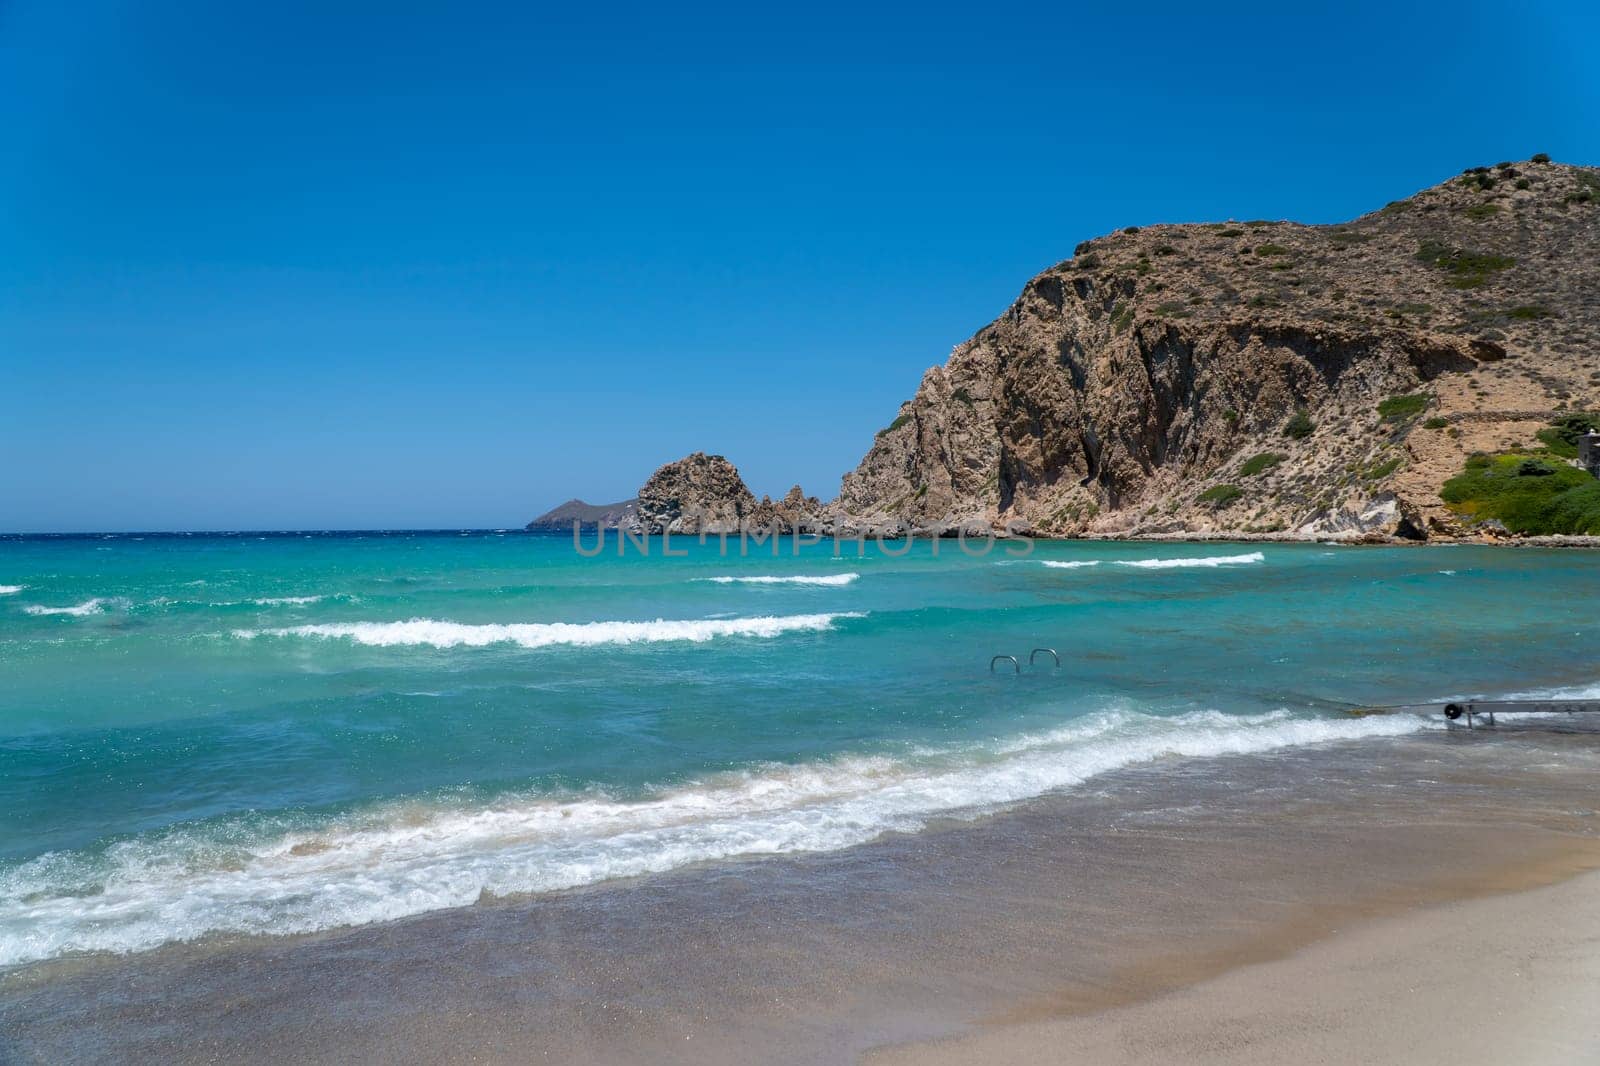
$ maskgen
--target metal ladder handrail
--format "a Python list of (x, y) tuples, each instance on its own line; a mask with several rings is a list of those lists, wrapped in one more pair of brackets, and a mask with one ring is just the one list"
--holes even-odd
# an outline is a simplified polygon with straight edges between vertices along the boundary
[(1051, 655), (1057, 668), (1061, 666), (1060, 656), (1054, 649), (1045, 647), (1034, 648), (1030, 653), (1029, 661), (1030, 666), (1034, 665), (1036, 656), (1041, 652), (1046, 652)]
[(1020, 675), (1020, 664), (1014, 656), (1002, 654), (993, 656), (990, 663), (990, 668), (991, 674), (996, 673), (995, 664), (1000, 661), (1005, 660), (1012, 662), (1015, 674)]

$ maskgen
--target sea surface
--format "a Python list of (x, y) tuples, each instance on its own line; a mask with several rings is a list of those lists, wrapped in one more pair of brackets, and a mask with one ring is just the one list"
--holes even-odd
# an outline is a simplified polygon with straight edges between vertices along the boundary
[(1352, 715), (1353, 708), (1480, 696), (1600, 694), (1600, 557), (1585, 551), (1087, 542), (982, 546), (837, 544), (671, 542), (583, 557), (568, 536), (452, 530), (444, 533), (140, 535), (0, 539), (0, 967), (91, 952), (135, 953), (173, 942), (331, 930), (724, 861), (819, 855), (1088, 788), (1109, 773), (1137, 768), (1147, 781), (1232, 772), (1236, 756), (1280, 762), (1335, 744), (1359, 752), (1445, 728), (1422, 715)]

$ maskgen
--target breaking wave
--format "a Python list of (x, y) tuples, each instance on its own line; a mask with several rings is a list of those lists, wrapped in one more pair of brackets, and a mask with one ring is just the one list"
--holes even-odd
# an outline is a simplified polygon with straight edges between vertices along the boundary
[(716, 576), (699, 580), (722, 584), (791, 585), (822, 586), (845, 586), (859, 579), (860, 574), (855, 572), (833, 575), (790, 575), (778, 576), (768, 575), (746, 576)]
[(1108, 709), (1054, 730), (992, 742), (786, 765), (764, 764), (624, 797), (600, 791), (557, 795), (528, 792), (474, 800), (457, 795), (393, 801), (318, 822), (304, 815), (198, 823), (126, 839), (97, 850), (50, 853), (0, 870), (0, 966), (86, 951), (130, 952), (213, 933), (262, 934), (305, 932), (367, 923), (475, 903), (485, 895), (536, 893), (663, 871), (707, 860), (846, 848), (894, 831), (916, 831), (935, 815), (967, 817), (1081, 783), (1109, 771), (1168, 757), (1204, 758), (1419, 731), (1431, 727), (1418, 717), (1308, 718), (1281, 711), (1245, 717), (1210, 711), (1166, 717)]
[(75, 605), (62, 607), (35, 605), (25, 606), (24, 611), (28, 614), (38, 616), (63, 616), (82, 617), (102, 613), (111, 608), (126, 606), (126, 601), (119, 598), (97, 597)]
[(1159, 559), (1129, 560), (1118, 560), (1116, 565), (1145, 569), (1169, 569), (1199, 567), (1206, 568), (1261, 563), (1266, 560), (1262, 552), (1257, 551), (1237, 555)]
[(1066, 569), (1075, 569), (1099, 566), (1101, 560), (1087, 560), (1067, 561), (1045, 560), (1041, 564), (1051, 568)]
[(837, 619), (866, 617), (861, 613), (845, 612), (721, 619), (630, 621), (604, 621), (585, 623), (543, 623), (469, 624), (423, 618), (406, 621), (311, 624), (260, 630), (240, 629), (232, 632), (239, 638), (278, 637), (304, 637), (348, 640), (367, 646), (429, 646), (438, 648), (471, 647), (511, 644), (530, 649), (558, 645), (583, 646), (667, 642), (703, 642), (722, 637), (771, 638), (787, 632), (828, 630)]
[(0, 585), (0, 596), (7, 596), (19, 593), (28, 587), (24, 585)]

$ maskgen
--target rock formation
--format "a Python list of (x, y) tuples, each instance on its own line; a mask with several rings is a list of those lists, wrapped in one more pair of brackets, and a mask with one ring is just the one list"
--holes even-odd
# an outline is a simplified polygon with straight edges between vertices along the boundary
[(639, 490), (638, 510), (642, 531), (652, 534), (736, 533), (754, 513), (757, 503), (732, 463), (722, 456), (696, 452), (686, 457), (660, 467)]
[(1600, 405), (1600, 171), (1537, 161), (1480, 168), (1341, 226), (1258, 221), (1132, 228), (1082, 244), (1071, 259), (1033, 278), (1010, 309), (931, 370), (843, 483), (828, 512), (842, 526), (874, 526), (933, 534), (978, 526), (1055, 535), (1208, 535), (1270, 533), (1418, 536), (1457, 528), (1438, 491), (1472, 451), (1529, 439), (1555, 410)]

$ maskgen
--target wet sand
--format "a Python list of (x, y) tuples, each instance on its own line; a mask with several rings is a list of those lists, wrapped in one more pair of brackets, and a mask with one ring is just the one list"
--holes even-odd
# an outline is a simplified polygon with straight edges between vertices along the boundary
[[(1207, 760), (1158, 762), (1010, 811), (835, 853), (720, 864), (550, 896), (499, 900), (396, 922), (302, 937), (218, 941), (35, 965), (0, 976), (0, 1031), (6, 1062), (104, 1061), (777, 1062), (1033, 1060), (1046, 1050), (1083, 1046), (1084, 1054), (1051, 1061), (1165, 1061), (1194, 1057), (1186, 1047), (1233, 1062), (1261, 1046), (1266, 1061), (1416, 1058), (1465, 986), (1419, 983), (1436, 969), (1491, 963), (1520, 944), (1536, 963), (1530, 997), (1555, 996), (1543, 973), (1582, 977), (1592, 965), (1593, 909), (1574, 908), (1576, 926), (1533, 921), (1550, 908), (1535, 891), (1592, 893), (1600, 863), (1600, 735), (1508, 730), (1439, 734)], [(1398, 1007), (1398, 986), (1432, 988), (1439, 1005), (1413, 1045), (1385, 1042), (1376, 1032), (1405, 1036), (1404, 1011), (1385, 1029), (1360, 1023), (1364, 1011)], [(1502, 908), (1457, 921), (1483, 935), (1453, 939), (1449, 908)], [(1521, 1015), (1479, 1021), (1514, 1044)], [(1327, 998), (1306, 1005), (1308, 987), (1323, 984)], [(1461, 1008), (1484, 1015), (1492, 999)], [(1556, 951), (1570, 928), (1571, 952)]]

